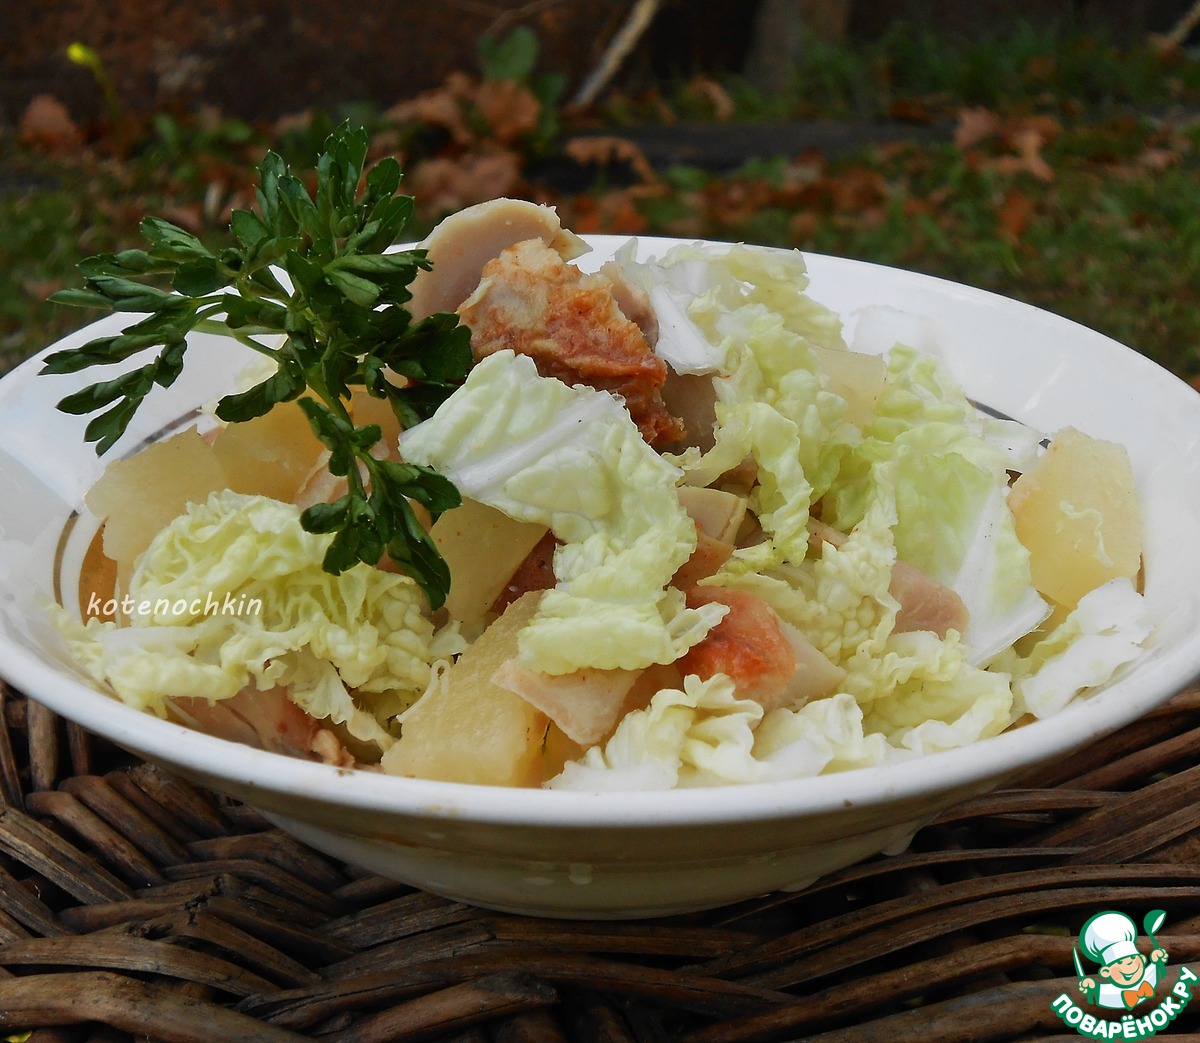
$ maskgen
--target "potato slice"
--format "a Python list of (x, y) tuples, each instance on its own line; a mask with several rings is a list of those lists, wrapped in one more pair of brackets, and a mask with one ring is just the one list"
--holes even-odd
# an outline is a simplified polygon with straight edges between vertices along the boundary
[(402, 716), (400, 739), (383, 755), (382, 768), (386, 773), (420, 778), (490, 785), (518, 786), (539, 785), (542, 777), (542, 746), (548, 723), (547, 717), (519, 696), (493, 683), (491, 678), (501, 664), (517, 654), (518, 632), (534, 617), (542, 592), (531, 592), (521, 597), (462, 654), (448, 672)]
[(1071, 609), (1085, 594), (1113, 578), (1124, 577), (1136, 582), (1142, 555), (1142, 524), (1132, 468), (1125, 448), (1117, 443), (1100, 440), (1069, 427), (1057, 433), (1035, 466), (1015, 481), (1008, 499), (1019, 539), (1029, 551), (1033, 586), (1043, 595)]
[(135, 560), (146, 548), (157, 533), (182, 512), (190, 502), (203, 502), (211, 492), (227, 487), (225, 475), (211, 448), (195, 428), (190, 428), (159, 442), (153, 443), (132, 457), (112, 462), (87, 494), (86, 505), (96, 516), (105, 518), (103, 545), (105, 554), (116, 562), (120, 587), (126, 587)]

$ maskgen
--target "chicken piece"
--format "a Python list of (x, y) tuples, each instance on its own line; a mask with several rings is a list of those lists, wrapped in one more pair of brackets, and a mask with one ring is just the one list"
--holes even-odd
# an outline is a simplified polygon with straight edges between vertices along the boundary
[(463, 322), (472, 329), (472, 347), (477, 360), (504, 349), (532, 357), (541, 376), (557, 378), (570, 385), (583, 384), (620, 396), (646, 442), (652, 445), (677, 441), (683, 434), (683, 424), (669, 413), (660, 394), (667, 372), (666, 364), (653, 354), (641, 330), (617, 306), (609, 280), (600, 274), (583, 274), (539, 239), (535, 238), (510, 247), (484, 266), (482, 282), (458, 310)]
[(618, 720), (627, 697), (642, 672), (635, 670), (585, 670), (563, 675), (548, 675), (529, 670), (513, 658), (504, 662), (491, 677), (492, 683), (516, 694), (550, 719), (569, 739), (585, 748), (598, 742), (612, 731)]
[(767, 711), (801, 704), (807, 700), (833, 694), (845, 673), (805, 640), (798, 631), (784, 623), (767, 603), (747, 591), (711, 586), (696, 586), (686, 591), (689, 608), (716, 602), (728, 606), (729, 612), (704, 638), (676, 662), (682, 674), (695, 674), (704, 680), (720, 672), (730, 677), (739, 695), (757, 702)]
[(478, 286), (485, 263), (497, 257), (507, 247), (526, 240), (537, 239), (569, 261), (589, 249), (578, 237), (563, 228), (553, 208), (515, 199), (501, 198), (468, 207), (444, 219), (420, 245), (426, 250), (433, 269), (418, 273), (410, 285), (412, 296), (409, 306), (413, 319), (418, 320), (437, 312), (454, 311)]
[(733, 556), (734, 544), (711, 537), (698, 523), (697, 528), (697, 544), (689, 558), (676, 570), (671, 580), (671, 585), (680, 589), (686, 589), (697, 584), (700, 580), (713, 576)]
[(920, 631), (932, 631), (943, 639), (951, 629), (963, 634), (968, 622), (968, 611), (960, 596), (953, 590), (933, 579), (921, 570), (904, 561), (897, 561), (893, 567), (889, 591), (899, 603), (894, 632), (901, 633)]
[(716, 417), (717, 383), (721, 378), (709, 374), (679, 373), (669, 369), (662, 391), (662, 396), (667, 409), (681, 420), (684, 430), (682, 442), (686, 446), (694, 446), (704, 452), (711, 450), (715, 444), (717, 424)]
[[(943, 639), (950, 630), (964, 632), (968, 622), (968, 612), (961, 598), (957, 593), (908, 562), (897, 560), (893, 566), (889, 592), (899, 603), (894, 629), (895, 633), (931, 631)], [(810, 543), (816, 546), (827, 543), (835, 547), (841, 546), (847, 538), (845, 534), (815, 519), (809, 521)]]
[(340, 767), (354, 767), (357, 761), (345, 748), (337, 735), (290, 700), (284, 688), (277, 687), (262, 691), (249, 687), (231, 698), (214, 702), (201, 698), (178, 698), (173, 701), (181, 717), (194, 727), (216, 737), (287, 755), (317, 760)]
[(639, 327), (651, 349), (656, 345), (659, 333), (659, 323), (648, 294), (631, 280), (624, 267), (616, 261), (608, 261), (599, 269), (599, 273), (610, 281), (615, 302), (622, 313)]
[(554, 552), (559, 544), (552, 532), (547, 531), (512, 574), (490, 607), (490, 612), (500, 615), (512, 603), (528, 592), (549, 589), (555, 586), (556, 579), (553, 567)]
[(683, 486), (678, 489), (679, 502), (697, 525), (697, 544), (689, 558), (676, 571), (671, 580), (671, 585), (684, 590), (717, 573), (733, 554), (737, 535), (746, 514), (747, 502), (745, 498), (714, 488)]
[(747, 514), (747, 498), (722, 490), (710, 487), (681, 486), (677, 492), (679, 502), (697, 524), (700, 530), (712, 538), (733, 545)]

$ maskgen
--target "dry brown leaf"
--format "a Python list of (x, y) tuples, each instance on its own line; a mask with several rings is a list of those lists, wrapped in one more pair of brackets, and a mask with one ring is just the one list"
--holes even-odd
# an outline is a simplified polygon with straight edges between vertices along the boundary
[(1000, 236), (1013, 246), (1021, 239), (1034, 214), (1034, 202), (1029, 196), (1014, 187), (1009, 187), (998, 208), (997, 215)]
[(955, 146), (961, 150), (969, 149), (988, 139), (1000, 134), (1002, 126), (1000, 118), (993, 111), (980, 107), (960, 109), (953, 137)]
[(845, 213), (853, 213), (877, 206), (886, 200), (888, 193), (886, 178), (879, 172), (865, 167), (852, 167), (836, 177), (829, 179), (830, 198), (835, 210)]
[(33, 301), (43, 302), (54, 293), (63, 288), (63, 281), (59, 279), (25, 279), (20, 282), (24, 294)]
[(742, 226), (764, 208), (774, 203), (774, 188), (765, 180), (737, 180), (722, 186), (715, 186), (710, 198), (709, 212), (712, 219), (720, 225), (732, 227)]
[(646, 184), (657, 182), (656, 174), (640, 146), (628, 139), (611, 135), (586, 135), (569, 139), (563, 146), (565, 154), (576, 163), (603, 167), (613, 163), (626, 163), (639, 180)]
[(491, 153), (472, 153), (456, 159), (436, 158), (419, 162), (410, 174), (415, 197), (419, 200), (423, 212), (430, 216), (439, 216), (457, 211), (470, 205), (513, 193), (520, 179), (521, 162), (517, 154), (505, 150)]
[(521, 84), (508, 80), (489, 80), (480, 84), (474, 95), (474, 104), (496, 139), (502, 143), (509, 144), (516, 142), (519, 138), (536, 131), (541, 111), (541, 104), (528, 88)]
[(424, 92), (412, 99), (399, 103), (388, 110), (385, 116), (398, 123), (419, 123), (440, 127), (449, 132), (453, 140), (460, 144), (469, 144), (474, 137), (467, 123), (463, 107), (463, 96), (459, 88), (464, 85), (460, 83), (456, 86), (447, 86)]
[(1045, 140), (1041, 132), (1033, 128), (1027, 128), (1014, 135), (1013, 144), (1017, 155), (999, 157), (994, 163), (994, 168), (1001, 173), (1011, 175), (1022, 173), (1028, 173), (1039, 180), (1049, 183), (1054, 180), (1054, 172), (1040, 152)]
[(188, 204), (173, 204), (160, 208), (159, 213), (165, 219), (194, 234), (198, 235), (204, 231), (206, 223), (202, 203), (190, 203)]
[(1143, 170), (1154, 171), (1161, 171), (1178, 163), (1180, 159), (1180, 153), (1178, 149), (1170, 148), (1146, 148), (1137, 158), (1136, 165)]
[(934, 114), (926, 103), (916, 98), (898, 98), (889, 104), (887, 112), (890, 119), (918, 125), (927, 125), (932, 123), (934, 119)]
[(706, 76), (697, 76), (688, 83), (688, 90), (706, 101), (711, 105), (714, 117), (719, 120), (726, 120), (732, 118), (736, 110), (736, 106), (729, 94), (721, 85), (711, 78)]
[(573, 231), (580, 234), (601, 234), (605, 233), (635, 235), (644, 234), (648, 223), (637, 207), (638, 191), (629, 189), (617, 189), (595, 196), (582, 196), (575, 199), (575, 212), (569, 224)]
[(311, 109), (300, 110), (300, 111), (286, 114), (278, 118), (272, 126), (272, 131), (275, 137), (280, 138), (292, 133), (301, 133), (307, 130), (312, 124), (314, 115)]
[(801, 245), (807, 243), (814, 237), (819, 227), (819, 216), (811, 211), (803, 211), (793, 215), (789, 222), (789, 234), (792, 244)]
[(1006, 121), (1004, 131), (1006, 140), (1015, 146), (1022, 138), (1032, 132), (1036, 133), (1040, 137), (1042, 144), (1050, 144), (1057, 140), (1062, 132), (1062, 124), (1053, 117), (1045, 115), (1027, 115)]
[(39, 94), (32, 98), (21, 117), (18, 132), (20, 142), (28, 147), (53, 154), (60, 155), (77, 151), (83, 145), (83, 135), (61, 101), (49, 94)]
[(909, 197), (904, 201), (903, 208), (903, 213), (907, 216), (936, 216), (938, 209), (930, 199), (926, 198)]

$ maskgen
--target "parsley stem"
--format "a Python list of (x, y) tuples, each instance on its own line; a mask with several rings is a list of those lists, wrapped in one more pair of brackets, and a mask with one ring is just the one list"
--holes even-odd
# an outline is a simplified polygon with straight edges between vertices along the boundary
[(233, 338), (244, 345), (260, 353), (275, 359), (279, 358), (279, 349), (255, 340), (255, 336), (271, 335), (281, 336), (280, 332), (263, 327), (251, 327), (232, 329), (222, 321), (203, 318), (196, 322), (193, 329), (197, 332)]

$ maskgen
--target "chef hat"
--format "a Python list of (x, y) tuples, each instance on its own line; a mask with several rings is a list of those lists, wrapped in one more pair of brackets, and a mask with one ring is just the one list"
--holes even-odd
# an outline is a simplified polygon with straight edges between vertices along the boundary
[(1137, 930), (1133, 921), (1122, 912), (1106, 911), (1093, 916), (1085, 925), (1080, 935), (1081, 944), (1088, 957), (1103, 966), (1126, 957), (1139, 954), (1136, 946)]

